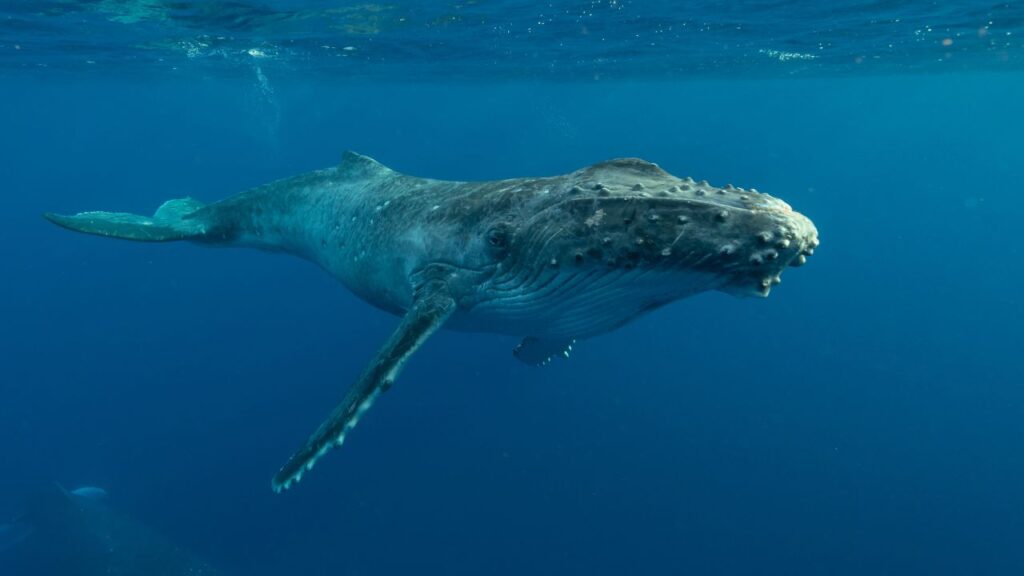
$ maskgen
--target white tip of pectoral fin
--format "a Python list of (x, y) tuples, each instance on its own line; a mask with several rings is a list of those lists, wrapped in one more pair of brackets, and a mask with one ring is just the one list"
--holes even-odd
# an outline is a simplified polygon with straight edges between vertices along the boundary
[(310, 439), (306, 446), (292, 457), (273, 479), (272, 488), (277, 493), (281, 493), (300, 481), (305, 472), (312, 470), (319, 460), (330, 450), (343, 444), (347, 433), (357, 425), (360, 418), (371, 406), (380, 393), (380, 388), (373, 390), (364, 398), (355, 405), (353, 409), (336, 418), (332, 415)]

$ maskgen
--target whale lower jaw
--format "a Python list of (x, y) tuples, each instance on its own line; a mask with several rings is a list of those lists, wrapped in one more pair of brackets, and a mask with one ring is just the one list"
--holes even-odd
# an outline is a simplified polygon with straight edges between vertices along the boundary
[(458, 330), (566, 338), (586, 338), (609, 332), (648, 312), (671, 302), (726, 285), (730, 279), (723, 275), (700, 271), (665, 270), (635, 268), (631, 270), (583, 271), (567, 274), (545, 281), (541, 287), (524, 287), (508, 290), (489, 290), (479, 303), (454, 317), (448, 326)]

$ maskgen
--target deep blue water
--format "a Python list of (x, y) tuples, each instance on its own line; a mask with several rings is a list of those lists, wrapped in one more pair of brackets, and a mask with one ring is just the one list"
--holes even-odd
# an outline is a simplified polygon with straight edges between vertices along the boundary
[[(842, 2), (825, 11), (810, 3), (697, 3), (674, 11), (669, 3), (593, 2), (563, 11), (522, 1), (422, 8), (415, 4), (324, 8), (323, 3), (105, 2), (8, 2), (0, 12), (0, 360), (0, 517), (15, 513), (26, 494), (46, 483), (103, 486), (116, 507), (232, 574), (1018, 574), (1024, 571), (1024, 301), (1024, 257), (1022, 9), (1019, 3)], [(537, 370), (512, 359), (513, 338), (442, 331), (431, 339), (346, 442), (296, 489), (279, 497), (270, 491), (270, 477), (333, 405), (396, 324), (305, 261), (255, 252), (127, 243), (70, 234), (41, 220), (40, 213), (104, 209), (149, 213), (168, 197), (214, 200), (268, 181), (331, 165), (350, 148), (407, 173), (439, 178), (478, 179), (557, 174), (612, 157), (643, 156), (674, 173), (758, 188), (784, 199), (816, 222), (823, 244), (806, 267), (789, 271), (767, 300), (706, 294), (676, 303), (610, 334), (578, 344), (571, 359)], [(595, 13), (588, 29), (649, 34), (674, 21), (719, 31), (647, 49), (622, 34), (616, 44), (545, 30), (533, 40), (519, 27), (544, 13), (565, 30), (588, 5)], [(222, 37), (219, 55), (139, 47)], [(354, 46), (347, 65), (312, 48)], [(503, 24), (519, 31), (502, 38), (492, 32)], [(436, 25), (437, 17), (473, 14)]]

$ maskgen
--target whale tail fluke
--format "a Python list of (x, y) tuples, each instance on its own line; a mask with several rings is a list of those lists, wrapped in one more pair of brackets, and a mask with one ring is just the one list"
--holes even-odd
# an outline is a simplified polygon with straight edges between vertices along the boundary
[(80, 213), (73, 215), (43, 214), (46, 219), (62, 227), (78, 232), (115, 238), (146, 242), (163, 242), (192, 239), (197, 239), (207, 234), (207, 225), (198, 213), (206, 205), (192, 198), (185, 198), (167, 201), (159, 207), (152, 217), (133, 214), (97, 211)]

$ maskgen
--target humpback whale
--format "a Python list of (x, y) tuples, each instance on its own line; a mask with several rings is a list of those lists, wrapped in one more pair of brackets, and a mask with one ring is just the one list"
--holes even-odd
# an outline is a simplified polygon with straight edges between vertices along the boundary
[(219, 576), (222, 572), (147, 526), (109, 506), (106, 501), (106, 492), (92, 487), (68, 491), (54, 483), (37, 491), (28, 501), (23, 512), (12, 523), (0, 526), (0, 574), (27, 576)]
[(186, 240), (205, 245), (242, 246), (289, 253), (316, 263), (368, 303), (400, 316), (402, 321), (327, 418), (275, 476), (271, 485), (277, 493), (292, 486), (329, 450), (339, 445), (380, 393), (389, 389), (410, 356), (440, 327), (523, 336), (513, 355), (531, 365), (568, 355), (575, 341), (605, 333), (670, 302), (712, 289), (738, 296), (767, 296), (787, 266), (802, 266), (820, 243), (814, 223), (781, 200), (755, 190), (673, 176), (655, 164), (636, 158), (611, 159), (564, 175), (474, 182), (436, 180), (405, 175), (362, 155), (346, 151), (339, 165), (267, 184), (208, 205), (190, 198), (166, 201), (152, 216), (105, 212), (44, 216), (55, 224), (79, 232), (136, 241), (161, 242)]

